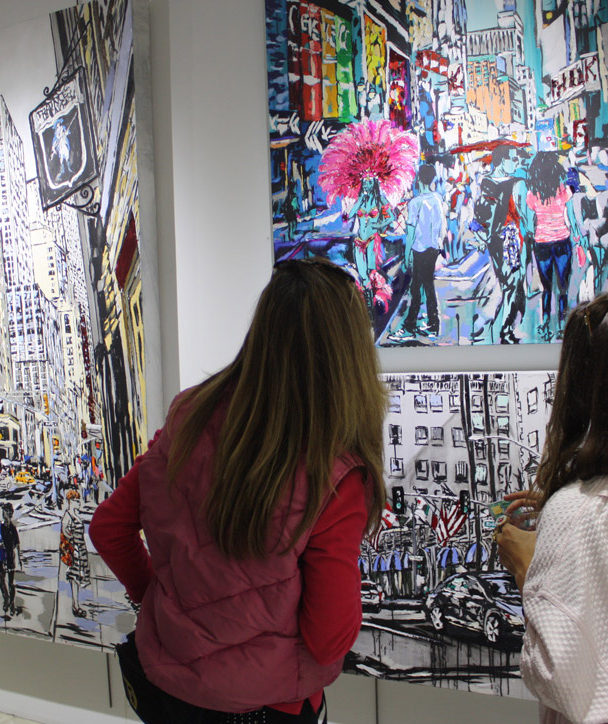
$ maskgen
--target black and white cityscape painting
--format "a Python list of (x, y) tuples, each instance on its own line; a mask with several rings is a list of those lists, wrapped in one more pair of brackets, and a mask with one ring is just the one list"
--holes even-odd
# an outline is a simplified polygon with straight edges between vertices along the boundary
[(524, 624), (520, 595), (512, 578), (500, 565), (492, 535), (496, 524), (489, 506), (507, 493), (527, 488), (533, 482), (542, 449), (553, 397), (555, 372), (498, 373), (394, 374), (382, 375), (389, 391), (389, 408), (385, 423), (385, 478), (388, 500), (380, 532), (363, 542), (359, 562), (362, 580), (363, 627), (345, 663), (345, 672), (490, 694), (529, 697), (518, 671)]

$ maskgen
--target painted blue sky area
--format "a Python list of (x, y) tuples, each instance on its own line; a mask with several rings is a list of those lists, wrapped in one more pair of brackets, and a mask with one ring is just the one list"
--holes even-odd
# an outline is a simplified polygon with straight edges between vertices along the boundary
[(542, 54), (537, 44), (536, 37), (536, 24), (534, 4), (533, 0), (515, 0), (511, 2), (503, 0), (467, 0), (467, 31), (474, 31), (498, 26), (497, 18), (498, 12), (502, 11), (507, 6), (515, 5), (517, 12), (522, 20), (524, 28), (524, 45), (526, 64), (534, 71), (538, 96), (542, 97), (543, 93), (542, 84)]
[(542, 77), (542, 52), (538, 46), (536, 36), (536, 23), (534, 3), (530, 0), (521, 1), (517, 3), (517, 10), (523, 22), (524, 28), (524, 48), (527, 65), (533, 70), (535, 75), (537, 92), (540, 98), (543, 94)]
[(502, 10), (503, 4), (502, 0), (469, 0), (467, 3), (467, 29), (470, 31), (484, 29), (490, 27), (495, 27), (497, 24), (497, 13)]

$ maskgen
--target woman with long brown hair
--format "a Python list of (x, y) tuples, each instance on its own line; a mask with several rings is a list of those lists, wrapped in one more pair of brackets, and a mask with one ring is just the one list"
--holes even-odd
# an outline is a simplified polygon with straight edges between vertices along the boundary
[(604, 724), (608, 718), (608, 549), (608, 294), (602, 294), (591, 302), (580, 305), (571, 313), (566, 324), (552, 412), (547, 429), (547, 436), (533, 491), (513, 496), (512, 509), (529, 503), (540, 510), (536, 532), (525, 531), (511, 524), (504, 525), (496, 537), (502, 562), (513, 574), (521, 590), (527, 625), (520, 665), (525, 684), (541, 701), (541, 720), (547, 724), (588, 723)]
[[(354, 641), (361, 623), (359, 547), (364, 532), (378, 526), (385, 500), (382, 472), (382, 423), (386, 405), (365, 305), (352, 276), (325, 260), (288, 261), (277, 266), (261, 296), (243, 346), (232, 363), (210, 379), (178, 395), (171, 407), (164, 427), (111, 497), (98, 508), (89, 529), (93, 542), (135, 602), (142, 601), (134, 639), (144, 672), (159, 691), (158, 717), (143, 720), (163, 722), (317, 722), (324, 687), (338, 676), (344, 656)], [(149, 554), (140, 541), (140, 528), (145, 533)]]

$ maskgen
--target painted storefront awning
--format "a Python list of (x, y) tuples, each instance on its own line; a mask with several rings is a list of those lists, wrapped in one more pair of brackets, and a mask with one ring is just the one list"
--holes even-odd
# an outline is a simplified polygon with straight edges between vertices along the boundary
[(373, 564), (373, 571), (379, 571), (383, 572), (389, 570), (389, 565), (385, 557), (379, 554), (376, 557)]
[(363, 573), (368, 574), (369, 572), (369, 560), (366, 558), (360, 556), (358, 560), (358, 564), (360, 569)]
[[(477, 547), (478, 543), (474, 542), (469, 548), (466, 555), (465, 562), (468, 563), (472, 563), (476, 559), (477, 551)], [(482, 544), (481, 549), (481, 561), (485, 563), (488, 559), (488, 553), (485, 547)]]
[(437, 562), (440, 568), (444, 568), (448, 565), (456, 565), (461, 562), (461, 557), (459, 552), (456, 548), (452, 547), (445, 547), (438, 552), (437, 558)]

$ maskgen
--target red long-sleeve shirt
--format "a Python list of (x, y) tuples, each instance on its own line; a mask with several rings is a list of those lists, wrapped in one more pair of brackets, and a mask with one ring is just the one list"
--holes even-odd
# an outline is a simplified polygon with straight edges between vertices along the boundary
[[(362, 470), (356, 469), (345, 476), (316, 523), (301, 558), (303, 587), (299, 619), (300, 633), (308, 649), (319, 664), (326, 665), (337, 660), (348, 652), (356, 639), (362, 620), (358, 561), (359, 549), (367, 517), (366, 496)], [(154, 573), (150, 557), (141, 537), (139, 481), (139, 465), (142, 457), (138, 457), (130, 471), (122, 478), (113, 494), (98, 506), (89, 528), (89, 535), (96, 549), (122, 584), (133, 601), (140, 602)], [(296, 714), (300, 712), (304, 702), (272, 704), (272, 707), (288, 713)], [(309, 698), (315, 711), (321, 706), (322, 691)]]

